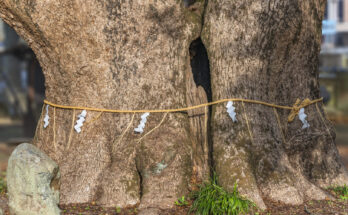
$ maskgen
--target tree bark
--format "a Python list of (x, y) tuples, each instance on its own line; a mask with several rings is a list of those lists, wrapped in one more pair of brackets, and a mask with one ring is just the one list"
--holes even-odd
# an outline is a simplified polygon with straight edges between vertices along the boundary
[[(326, 1), (322, 0), (299, 1), (301, 0), (281, 1), (244, 0), (242, 1), (221, 0), (217, 1), (209, 1), (206, 11), (202, 38), (208, 50), (211, 69), (213, 100), (228, 98), (245, 98), (283, 105), (292, 106), (298, 98), (302, 100), (306, 98), (313, 99), (319, 98), (318, 68), (321, 37), (321, 24)], [(266, 197), (290, 204), (299, 204), (308, 199), (323, 199), (328, 196), (321, 188), (334, 184), (343, 184), (348, 182), (347, 172), (341, 162), (333, 139), (335, 135), (331, 124), (327, 119), (322, 120), (319, 114), (324, 115), (321, 102), (319, 106), (320, 114), (314, 104), (305, 109), (311, 128), (301, 130), (302, 124), (298, 119), (291, 123), (286, 122), (290, 111), (284, 110), (272, 110), (272, 108), (256, 104), (236, 103), (238, 123), (233, 123), (226, 113), (225, 106), (214, 106), (212, 117), (213, 154), (218, 180), (225, 188), (232, 190), (235, 181), (238, 181), (240, 191), (254, 201), (261, 207), (265, 207), (262, 198)]]
[[(179, 1), (119, 1), (115, 0), (91, 1), (76, 0), (72, 1), (25, 1), (3, 0), (0, 4), (2, 18), (13, 27), (29, 44), (35, 52), (43, 68), (46, 80), (46, 100), (59, 104), (117, 109), (166, 109), (186, 106), (186, 81), (192, 79), (190, 68), (189, 45), (200, 33), (203, 3), (198, 2), (196, 10), (192, 12)], [(140, 122), (140, 114), (136, 114), (133, 121), (133, 114), (117, 114), (103, 113), (96, 121), (92, 120), (98, 116), (98, 112), (88, 111), (85, 123), (80, 134), (72, 130), (72, 123), (76, 122), (79, 111), (56, 109), (49, 107), (50, 123), (46, 130), (42, 127), (43, 115), (40, 120), (34, 141), (35, 145), (42, 149), (59, 164), (61, 172), (60, 200), (61, 204), (72, 203), (81, 203), (94, 201), (107, 206), (118, 206), (123, 207), (140, 203), (140, 208), (165, 208), (172, 207), (175, 200), (181, 195), (188, 193), (191, 179), (194, 160), (192, 149), (194, 138), (190, 137), (190, 127), (188, 115), (184, 113), (168, 114), (160, 127), (139, 141), (142, 136), (160, 123), (166, 114), (151, 114), (148, 118), (144, 134), (135, 134), (133, 130)]]
[[(318, 98), (318, 56), (320, 48), (321, 22), (325, 4), (324, 0), (286, 1), (240, 0), (193, 1), (122, 0), (44, 0), (1, 0), (0, 5), (0, 16), (24, 38), (37, 55), (46, 77), (46, 99), (57, 104), (115, 109), (166, 109), (190, 106), (206, 102), (209, 98), (201, 87), (196, 87), (191, 70), (189, 49), (191, 42), (201, 36), (209, 57), (213, 100), (240, 97), (291, 106), (297, 98)], [(211, 113), (202, 108), (186, 113), (150, 114), (143, 134), (134, 133), (134, 129), (139, 123), (141, 114), (117, 114), (88, 111), (81, 133), (77, 133), (72, 129), (81, 111), (76, 111), (49, 107), (50, 125), (43, 129), (43, 113), (33, 143), (43, 150), (59, 164), (61, 170), (60, 203), (82, 203), (94, 201), (102, 205), (123, 207), (139, 203), (143, 212), (150, 208), (170, 208), (178, 197), (188, 193), (194, 184), (206, 180), (212, 164), (222, 186), (230, 191), (237, 180), (240, 191), (264, 209), (264, 197), (289, 203), (300, 203), (307, 199), (321, 199), (328, 196), (321, 188), (331, 184), (348, 183), (347, 173), (340, 161), (334, 141), (334, 134), (331, 123), (321, 119), (315, 105), (306, 108), (310, 129), (301, 130), (301, 121), (287, 122), (288, 110), (277, 110), (259, 105), (237, 103), (237, 123), (232, 123), (223, 104), (214, 106)], [(319, 104), (320, 114), (324, 111)], [(153, 132), (143, 136), (153, 128)]]

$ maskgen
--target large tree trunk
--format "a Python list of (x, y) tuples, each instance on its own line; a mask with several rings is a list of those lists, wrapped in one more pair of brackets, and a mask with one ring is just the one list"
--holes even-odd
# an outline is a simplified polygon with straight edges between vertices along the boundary
[[(211, 68), (213, 100), (228, 98), (247, 98), (277, 104), (291, 106), (298, 99), (319, 99), (318, 66), (321, 36), (321, 24), (326, 0), (284, 0), (274, 1), (252, 0), (235, 1), (231, 0), (220, 0), (218, 1), (209, 1), (206, 11), (202, 38), (207, 47)], [(235, 181), (238, 181), (240, 191), (262, 206), (262, 196), (288, 203), (301, 203), (307, 199), (324, 199), (327, 195), (322, 189), (331, 184), (341, 184), (348, 183), (347, 173), (340, 160), (334, 140), (335, 135), (331, 123), (320, 116), (324, 115), (321, 102), (319, 105), (320, 113), (314, 104), (306, 108), (310, 128), (301, 130), (302, 124), (298, 119), (289, 124), (287, 119), (290, 112), (257, 104), (237, 103), (238, 123), (233, 123), (226, 113), (225, 107), (216, 105), (213, 109), (212, 122), (213, 150), (214, 163), (219, 181), (225, 188), (232, 190)]]
[[(186, 77), (193, 77), (186, 73), (190, 67), (189, 45), (199, 35), (201, 28), (201, 12), (204, 5), (200, 4), (196, 12), (192, 12), (179, 1), (122, 1), (110, 0), (100, 1), (92, 0), (56, 1), (19, 1), (5, 0), (0, 3), (1, 15), (20, 35), (26, 39), (35, 52), (43, 68), (46, 80), (46, 100), (59, 104), (118, 109), (166, 109), (186, 106)], [(50, 108), (49, 113), (51, 118), (49, 126), (45, 129), (39, 123), (34, 143), (58, 162), (61, 172), (61, 203), (79, 203), (95, 201), (103, 205), (123, 207), (140, 203), (140, 207), (168, 208), (173, 206), (174, 200), (188, 192), (192, 174), (194, 160), (204, 160), (200, 158), (193, 158), (192, 143), (196, 141), (190, 134), (190, 127), (188, 115), (184, 113), (168, 114), (151, 114), (148, 118), (144, 134), (135, 134), (134, 129), (139, 123), (141, 114), (134, 115), (103, 113), (97, 120), (93, 121), (100, 113), (88, 110), (86, 121), (79, 134), (72, 130), (72, 123), (76, 122), (79, 111)], [(139, 141), (142, 136), (160, 123), (163, 117), (166, 117), (161, 126)]]
[[(36, 54), (43, 68), (46, 80), (46, 99), (57, 104), (115, 109), (168, 109), (188, 106), (206, 102), (209, 97), (201, 87), (196, 88), (191, 70), (189, 49), (191, 42), (201, 36), (209, 55), (213, 100), (239, 97), (292, 106), (297, 98), (318, 98), (318, 57), (320, 46), (321, 21), (325, 2), (321, 0), (296, 1), (230, 0), (208, 1), (198, 0), (192, 5), (192, 1), (121, 0), (70, 0), (35, 0), (29, 1), (1, 0), (0, 5), (0, 15), (9, 24), (27, 41)], [(58, 162), (61, 170), (61, 203), (81, 203), (93, 201), (109, 206), (125, 206), (140, 203), (140, 209), (172, 207), (175, 199), (189, 191), (192, 184), (207, 179), (212, 164), (221, 184), (228, 190), (237, 180), (241, 192), (264, 208), (263, 197), (290, 203), (300, 203), (305, 199), (321, 199), (327, 196), (320, 188), (333, 183), (348, 183), (347, 174), (339, 160), (334, 140), (334, 133), (329, 122), (320, 120), (315, 104), (307, 108), (310, 129), (301, 130), (301, 122), (286, 123), (289, 111), (277, 110), (279, 119), (272, 108), (259, 105), (237, 103), (238, 123), (232, 123), (223, 104), (214, 106), (210, 114), (203, 108), (185, 113), (154, 113), (150, 115), (143, 134), (133, 133), (139, 122), (141, 114), (102, 113), (89, 111), (81, 133), (76, 133), (72, 127), (81, 111), (49, 108), (50, 124), (45, 130), (41, 119), (33, 142)], [(153, 132), (141, 139), (151, 128), (156, 128)]]

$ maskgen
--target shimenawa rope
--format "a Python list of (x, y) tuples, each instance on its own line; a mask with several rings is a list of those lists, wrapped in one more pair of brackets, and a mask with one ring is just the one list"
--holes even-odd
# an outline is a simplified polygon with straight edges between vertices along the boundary
[(113, 109), (97, 108), (89, 107), (75, 106), (61, 105), (57, 104), (44, 100), (44, 103), (51, 106), (56, 108), (67, 109), (83, 110), (92, 111), (104, 112), (115, 113), (167, 113), (182, 112), (200, 108), (214, 105), (230, 101), (240, 102), (247, 103), (259, 104), (275, 108), (291, 110), (291, 112), (288, 118), (289, 122), (293, 121), (295, 117), (299, 112), (300, 109), (323, 100), (323, 98), (312, 100), (306, 99), (301, 102), (298, 98), (296, 102), (293, 107), (274, 104), (256, 100), (233, 98), (231, 99), (223, 99), (216, 101), (188, 107), (172, 109), (168, 109), (142, 110), (121, 110)]

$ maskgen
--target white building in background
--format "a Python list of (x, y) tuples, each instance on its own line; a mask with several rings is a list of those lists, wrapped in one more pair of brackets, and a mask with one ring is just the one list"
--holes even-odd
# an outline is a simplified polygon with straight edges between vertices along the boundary
[[(335, 28), (334, 41), (330, 41), (328, 42), (333, 42), (332, 46), (337, 47), (348, 47), (348, 0), (327, 0), (327, 6), (325, 11), (325, 15), (324, 19), (331, 22), (335, 23)], [(323, 25), (323, 31), (325, 31), (325, 25)], [(324, 40), (324, 43), (328, 41)]]
[(346, 70), (348, 67), (348, 0), (327, 0), (327, 6), (325, 11), (325, 15), (323, 23), (323, 38), (321, 56), (321, 69), (326, 72), (332, 72), (332, 70)]
[(320, 59), (320, 83), (323, 89), (324, 87), (331, 95), (331, 100), (328, 107), (335, 111), (343, 108), (342, 96), (346, 95), (348, 91), (348, 0), (327, 0), (327, 6), (325, 11), (325, 15), (323, 23), (323, 35)]

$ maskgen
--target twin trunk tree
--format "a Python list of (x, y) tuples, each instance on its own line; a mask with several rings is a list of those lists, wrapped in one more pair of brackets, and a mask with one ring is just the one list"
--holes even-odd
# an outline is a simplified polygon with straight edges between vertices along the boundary
[[(0, 0), (0, 16), (24, 38), (36, 54), (44, 71), (46, 82), (46, 99), (57, 104), (115, 109), (166, 109), (184, 107), (227, 98), (244, 98), (291, 106), (299, 98), (315, 99), (319, 97), (318, 82), (318, 59), (321, 37), (321, 24), (326, 0), (204, 0), (191, 1), (133, 0)], [(310, 199), (323, 199), (329, 196), (321, 188), (334, 184), (348, 184), (348, 176), (340, 160), (334, 141), (335, 134), (329, 121), (321, 119), (320, 114), (324, 115), (321, 103), (306, 108), (310, 128), (301, 129), (302, 123), (297, 119), (289, 124), (287, 120), (290, 111), (271, 108), (257, 104), (235, 103), (238, 123), (233, 123), (223, 104), (187, 112), (166, 114), (156, 113), (149, 115), (145, 133), (162, 123), (157, 129), (140, 140), (143, 135), (133, 131), (140, 121), (140, 114), (102, 113), (98, 119), (99, 112), (87, 111), (87, 117), (81, 133), (76, 133), (71, 127), (80, 111), (49, 108), (50, 125), (44, 130), (41, 117), (33, 143), (45, 152), (59, 164), (61, 173), (60, 192), (61, 204), (95, 202), (107, 206), (126, 206), (140, 203), (140, 210), (170, 208), (179, 196), (187, 194), (194, 185), (208, 179), (211, 172), (215, 170), (219, 182), (225, 189), (231, 190), (236, 181), (241, 193), (253, 201), (261, 208), (265, 208), (264, 198), (298, 204)]]

